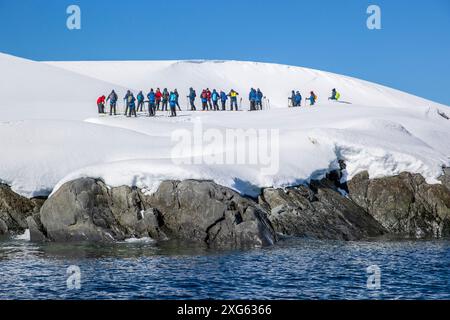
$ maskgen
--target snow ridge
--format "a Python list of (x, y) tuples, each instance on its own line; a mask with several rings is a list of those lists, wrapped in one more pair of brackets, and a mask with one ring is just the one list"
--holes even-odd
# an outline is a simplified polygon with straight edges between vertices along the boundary
[[(0, 54), (0, 66), (7, 81), (0, 82), (0, 91), (5, 94), (0, 104), (0, 150), (4, 151), (0, 160), (0, 180), (12, 186), (13, 190), (27, 197), (48, 195), (69, 180), (87, 176), (103, 179), (109, 186), (131, 185), (143, 188), (152, 193), (163, 180), (208, 179), (248, 195), (257, 195), (261, 187), (282, 187), (302, 183), (318, 177), (337, 165), (337, 158), (345, 158), (350, 178), (365, 169), (373, 177), (389, 176), (405, 171), (422, 174), (428, 182), (436, 183), (444, 165), (450, 165), (450, 121), (441, 114), (450, 114), (448, 107), (413, 95), (358, 79), (306, 68), (254, 62), (194, 60), (185, 61), (36, 62)], [(258, 112), (197, 112), (183, 111), (178, 118), (169, 118), (161, 111), (156, 118), (149, 118), (142, 112), (136, 120), (119, 116), (97, 116), (95, 99), (115, 88), (119, 95), (119, 111), (123, 111), (123, 96), (127, 88), (147, 90), (158, 87), (178, 88), (180, 92), (180, 104), (185, 110), (187, 90), (192, 86), (198, 91), (203, 88), (236, 89), (243, 99), (243, 109), (247, 109), (247, 96), (250, 87), (261, 88), (270, 103), (271, 109)], [(217, 164), (201, 162), (195, 165), (181, 164), (172, 152), (177, 143), (172, 138), (173, 133), (182, 130), (188, 133), (193, 132), (200, 121), (203, 133), (213, 129), (222, 134), (234, 129), (279, 130), (278, 150), (279, 166), (276, 174), (263, 174), (262, 165)], [(305, 98), (308, 91), (313, 90), (320, 96), (315, 107), (286, 108), (291, 89), (301, 90)], [(196, 159), (214, 156), (220, 157), (234, 150), (225, 145), (207, 143), (201, 151), (195, 150), (183, 156)], [(332, 88), (337, 88), (346, 103), (337, 103), (326, 100)]]

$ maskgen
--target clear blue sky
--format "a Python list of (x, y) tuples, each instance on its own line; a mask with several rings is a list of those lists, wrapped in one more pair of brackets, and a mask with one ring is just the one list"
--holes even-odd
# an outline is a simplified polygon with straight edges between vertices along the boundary
[[(387, 85), (450, 105), (450, 0), (375, 0), (371, 1), (357, 0), (336, 1), (328, 0), (218, 0), (214, 1), (200, 0), (126, 0), (122, 1), (90, 0), (0, 0), (0, 51), (36, 60), (128, 60), (159, 59), (228, 59), (272, 62), (310, 67), (348, 75)], [(70, 31), (66, 28), (66, 8), (71, 4), (79, 5), (82, 11), (82, 30)], [(366, 9), (371, 4), (380, 5), (382, 12), (382, 30), (371, 31), (366, 28)]]

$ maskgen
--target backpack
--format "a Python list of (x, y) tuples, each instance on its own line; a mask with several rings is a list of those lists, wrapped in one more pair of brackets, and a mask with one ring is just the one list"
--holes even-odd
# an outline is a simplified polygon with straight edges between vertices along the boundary
[(317, 101), (318, 98), (316, 94), (313, 95), (315, 101)]
[(336, 92), (335, 99), (338, 100), (339, 100), (340, 97), (340, 93)]

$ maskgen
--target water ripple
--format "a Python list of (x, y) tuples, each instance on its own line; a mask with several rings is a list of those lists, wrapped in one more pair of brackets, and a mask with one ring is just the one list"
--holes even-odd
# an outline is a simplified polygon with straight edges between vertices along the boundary
[[(111, 245), (66, 245), (48, 244), (40, 245), (18, 240), (0, 241), (0, 299), (450, 299), (450, 241), (381, 241), (359, 242), (321, 241), (289, 239), (273, 247), (253, 250), (219, 251), (172, 242), (162, 243), (123, 243)], [(78, 265), (81, 270), (81, 290), (68, 290), (66, 270), (69, 265)], [(377, 290), (368, 290), (366, 267), (377, 264), (381, 270), (381, 288)]]

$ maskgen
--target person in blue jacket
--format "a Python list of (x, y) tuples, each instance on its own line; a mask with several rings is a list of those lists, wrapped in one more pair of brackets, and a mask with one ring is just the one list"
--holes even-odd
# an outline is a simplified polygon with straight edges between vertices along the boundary
[(112, 90), (112, 91), (108, 97), (106, 101), (110, 100), (110, 117), (113, 113), (114, 110), (114, 115), (116, 115), (116, 106), (118, 98), (117, 94), (116, 94), (115, 90)]
[(295, 100), (294, 106), (300, 107), (301, 105), (302, 97), (299, 91), (297, 91), (294, 97), (294, 102)]
[(291, 95), (290, 99), (289, 97), (288, 99), (289, 99), (291, 103), (291, 107), (295, 107), (296, 106), (295, 99), (295, 95), (296, 95), (294, 90), (292, 90)]
[(262, 110), (263, 108), (262, 106), (263, 94), (259, 88), (258, 87), (256, 94), (256, 109)]
[(179, 94), (176, 88), (173, 93), (176, 95), (176, 105), (179, 111), (181, 111), (181, 108), (179, 104)]
[(225, 111), (226, 109), (226, 102), (228, 99), (228, 98), (227, 94), (223, 91), (221, 91), (220, 94), (220, 98), (222, 107), (222, 111)]
[(133, 95), (130, 90), (127, 90), (127, 92), (125, 96), (124, 97), (126, 107), (125, 112), (125, 114), (123, 115), (127, 116), (128, 114), (129, 107), (131, 96)]
[(156, 96), (154, 92), (153, 87), (147, 95), (147, 96), (149, 103), (149, 117), (151, 116), (155, 116), (156, 112)]
[(312, 91), (310, 93), (310, 97), (305, 100), (309, 100), (310, 101), (310, 105), (313, 106), (315, 103), (317, 99), (317, 98), (316, 94)]
[(256, 98), (257, 94), (255, 89), (253, 88), (251, 88), (251, 90), (249, 94), (250, 107), (250, 111), (252, 111), (256, 110)]
[(194, 89), (192, 87), (189, 89), (189, 93), (188, 98), (190, 103), (191, 109), (191, 111), (196, 111), (195, 102), (196, 97), (196, 93)]
[(177, 100), (178, 99), (176, 94), (174, 92), (170, 92), (169, 97), (169, 104), (171, 113), (170, 117), (175, 117), (177, 116), (176, 112)]
[(136, 100), (133, 94), (131, 92), (131, 97), (130, 95), (128, 99), (129, 103), (129, 113), (128, 117), (131, 117), (133, 114), (136, 118), (137, 116), (136, 111), (136, 107), (135, 102)]
[(137, 96), (137, 102), (138, 102), (136, 110), (137, 112), (141, 112), (143, 111), (144, 101), (144, 96), (142, 92), (143, 91), (139, 91), (139, 92)]
[(220, 97), (219, 93), (215, 90), (217, 89), (213, 89), (213, 91), (211, 95), (212, 100), (213, 104), (213, 109), (214, 111), (218, 111), (219, 109), (218, 100), (219, 102)]

